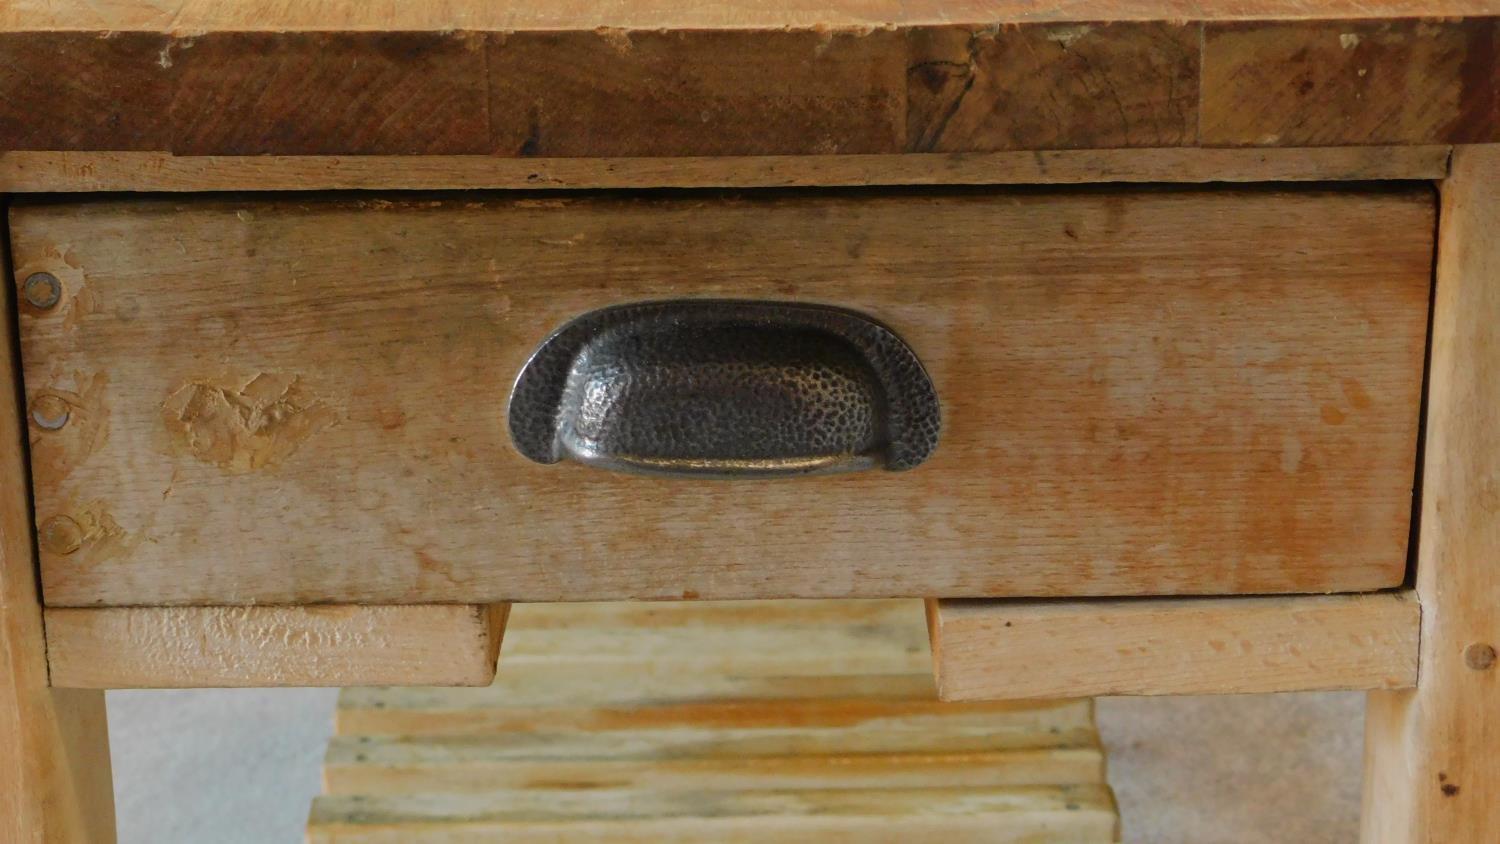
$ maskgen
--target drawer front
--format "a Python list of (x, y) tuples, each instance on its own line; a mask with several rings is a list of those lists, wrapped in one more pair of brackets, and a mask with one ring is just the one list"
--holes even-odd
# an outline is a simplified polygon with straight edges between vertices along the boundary
[[(1031, 596), (1340, 591), (1397, 586), (1405, 568), (1432, 256), (1433, 196), (1423, 187), (1361, 190), (1116, 190), (550, 198), (101, 200), (13, 207), (11, 219), (44, 595), (51, 605), (348, 601), (387, 602), (797, 596)], [(518, 454), (506, 428), (507, 395), (529, 354), (557, 327), (592, 308), (683, 296), (826, 303), (865, 312), (899, 334), (927, 367), (941, 404), (942, 438), (928, 461), (910, 471), (733, 481), (625, 475), (571, 461), (542, 466)], [(41, 289), (23, 289), (37, 272), (57, 278), (58, 302)]]

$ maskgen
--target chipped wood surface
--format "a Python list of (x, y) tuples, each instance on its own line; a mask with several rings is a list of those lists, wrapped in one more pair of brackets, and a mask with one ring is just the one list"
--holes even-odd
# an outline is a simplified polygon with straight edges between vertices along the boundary
[(1500, 350), (1494, 339), (1500, 313), (1500, 146), (1481, 146), (1457, 150), (1453, 175), (1443, 188), (1434, 310), (1420, 532), (1414, 585), (1423, 605), (1421, 673), (1416, 690), (1370, 694), (1366, 722), (1365, 783), (1362, 840), (1367, 844), (1406, 844), (1492, 840), (1500, 828), (1500, 676), (1494, 653), (1500, 645), (1500, 581), (1494, 576), (1500, 536), (1495, 486), (1500, 469)]
[[(67, 424), (31, 430), (44, 584), (49, 605), (455, 602), (627, 598), (1093, 595), (1360, 590), (1398, 586), (1404, 571), (1431, 256), (1432, 198), (1425, 189), (1350, 191), (965, 192), (961, 194), (413, 201), (122, 201), (33, 205), (12, 212), (17, 278), (53, 271), (66, 290), (56, 308), (21, 312), (29, 400), (68, 403)], [(503, 427), (504, 398), (523, 360), (551, 329), (596, 306), (678, 295), (812, 300), (860, 309), (896, 329), (924, 360), (943, 402), (944, 433), (935, 457), (918, 469), (745, 485), (619, 476), (573, 464), (539, 467), (516, 454)]]
[[(0, 296), (0, 841), (27, 844), (109, 843), (115, 840), (113, 794), (104, 696), (101, 692), (49, 689), (41, 601), (37, 590), (36, 561), (26, 477), (24, 409), (20, 403), (19, 364), (14, 355), (14, 317), (9, 296)], [(5, 258), (6, 241), (0, 237), (0, 261)]]
[[(771, 601), (735, 603), (519, 605), (514, 612), (501, 671), (490, 689), (350, 689), (340, 698), (339, 731), (324, 762), (324, 795), (315, 802), (308, 832), (310, 841), (463, 841), (503, 835), (507, 841), (730, 841), (927, 840), (940, 834), (958, 841), (1113, 841), (1117, 824), (1090, 701), (942, 705), (934, 698), (920, 602), (908, 601)], [(400, 720), (371, 720), (357, 715), (396, 712)], [(482, 715), (459, 723), (454, 713)], [(806, 636), (803, 648), (782, 644)]]
[(1226, 4), (1165, 0), (1112, 4), (858, 0), (830, 3), (577, 3), (305, 4), (130, 0), (106, 4), (23, 0), (0, 10), (0, 62), (12, 71), (0, 78), (0, 150), (149, 150), (184, 155), (386, 155), (609, 156), (803, 155), (1179, 146), (1264, 146), (1476, 142), (1500, 138), (1499, 8), (1492, 0), (1319, 4), (1282, 0)]
[(1115, 182), (1166, 182), (1185, 183), (1286, 181), (1429, 180), (1447, 175), (1448, 146), (1376, 147), (1225, 149), (1075, 150), (957, 154), (696, 157), (641, 159), (507, 159), (488, 156), (174, 156), (160, 153), (0, 152), (0, 192), (291, 190), (358, 189), (444, 189), (489, 188), (566, 189), (657, 187), (785, 187), (948, 184), (1062, 184)]
[(1102, 695), (1222, 694), (1327, 690), (1408, 688), (1416, 683), (1420, 609), (1413, 595), (1401, 594), (1047, 602), (1003, 601), (937, 601), (931, 614), (934, 662), (941, 698), (954, 701)]
[(162, 422), (175, 446), (202, 462), (212, 464), (234, 474), (272, 468), (291, 456), (303, 442), (338, 422), (338, 412), (312, 394), (298, 376), (261, 373), (244, 383), (241, 379), (208, 377), (186, 382), (165, 399), (161, 407)]
[(47, 647), (53, 687), (106, 689), (159, 688), (412, 685), (482, 686), (492, 681), (509, 606), (495, 605), (252, 607), (138, 607), (95, 609), (54, 609), (46, 611)]

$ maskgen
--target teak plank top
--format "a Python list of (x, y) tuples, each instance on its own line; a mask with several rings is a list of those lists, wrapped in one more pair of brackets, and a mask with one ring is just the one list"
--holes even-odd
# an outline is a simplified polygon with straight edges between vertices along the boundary
[(673, 0), (604, 3), (449, 2), (383, 4), (125, 0), (109, 3), (16, 0), (0, 13), (0, 151), (152, 151), (186, 155), (490, 155), (506, 157), (695, 156), (965, 153), (1013, 150), (1470, 143), (1500, 139), (1499, 1), (1320, 3), (1268, 0), (1219, 4), (1188, 0), (1028, 3), (1017, 0), (859, 0), (697, 4)]

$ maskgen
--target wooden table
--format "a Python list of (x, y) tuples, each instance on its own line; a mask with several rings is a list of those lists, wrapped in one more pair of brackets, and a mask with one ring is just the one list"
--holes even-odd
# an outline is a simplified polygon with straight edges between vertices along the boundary
[[(1494, 717), (1499, 483), (1500, 322), (1500, 6), (1487, 0), (1054, 3), (934, 0), (700, 4), (325, 3), (14, 0), (0, 10), (0, 165), (13, 296), (0, 297), (0, 365), (15, 398), (0, 411), (0, 840), (111, 840), (113, 822), (102, 688), (489, 683), (513, 601), (927, 597), (938, 691), (944, 699), (1368, 689), (1365, 841), (1487, 842), (1500, 836), (1500, 722)], [(850, 375), (871, 421), (854, 452), (712, 455), (714, 467), (785, 471), (789, 459), (874, 468), (853, 474), (732, 481), (626, 476), (595, 467), (577, 447), (549, 466), (511, 444), (506, 397), (532, 351), (568, 320), (631, 302), (706, 298), (846, 309), (916, 355), (941, 407), (938, 445), (907, 472), (905, 399), (824, 334), (755, 335), (763, 358), (803, 366)], [(718, 354), (711, 344), (670, 371), (679, 375)]]

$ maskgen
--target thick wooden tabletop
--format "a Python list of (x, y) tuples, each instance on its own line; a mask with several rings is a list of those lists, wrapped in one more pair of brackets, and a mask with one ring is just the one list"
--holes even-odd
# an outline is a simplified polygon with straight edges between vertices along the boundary
[(184, 155), (316, 155), (425, 154), (564, 157), (847, 154), (1214, 146), (1313, 146), (1487, 142), (1500, 139), (1500, 0), (1372, 0), (1365, 2), (1156, 0), (1037, 2), (1026, 0), (787, 0), (768, 2), (458, 0), (367, 4), (342, 0), (290, 3), (279, 0), (10, 0), (0, 16), (0, 150), (158, 151)]

